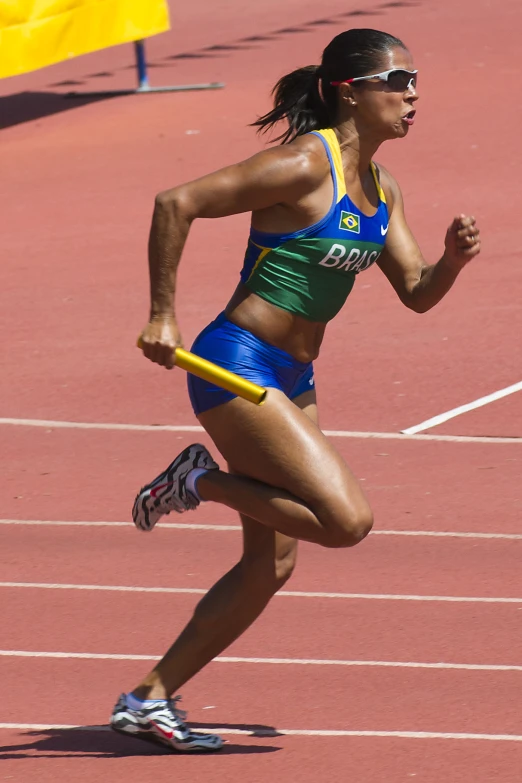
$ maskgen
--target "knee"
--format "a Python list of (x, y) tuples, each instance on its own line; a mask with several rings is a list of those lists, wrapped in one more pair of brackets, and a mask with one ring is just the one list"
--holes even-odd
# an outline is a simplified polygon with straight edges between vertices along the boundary
[(365, 506), (341, 516), (341, 518), (336, 520), (334, 525), (329, 526), (326, 530), (326, 538), (324, 546), (331, 548), (346, 548), (355, 546), (363, 540), (370, 532), (373, 526), (374, 519), (372, 511), (369, 506)]

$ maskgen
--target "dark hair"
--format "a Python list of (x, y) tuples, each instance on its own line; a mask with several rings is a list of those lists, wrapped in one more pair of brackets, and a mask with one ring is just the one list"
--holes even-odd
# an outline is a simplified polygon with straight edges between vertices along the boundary
[(329, 83), (333, 81), (340, 81), (369, 74), (380, 66), (385, 54), (391, 49), (397, 47), (407, 49), (401, 40), (387, 33), (370, 29), (351, 29), (336, 36), (324, 50), (321, 65), (305, 66), (282, 77), (271, 91), (274, 96), (274, 108), (251, 124), (261, 132), (266, 132), (282, 120), (286, 120), (289, 128), (273, 140), (286, 143), (298, 136), (311, 131), (333, 126), (337, 112), (337, 89)]

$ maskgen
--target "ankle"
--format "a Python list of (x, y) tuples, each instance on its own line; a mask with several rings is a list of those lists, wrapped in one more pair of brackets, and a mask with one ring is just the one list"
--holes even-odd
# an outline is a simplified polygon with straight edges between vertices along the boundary
[(223, 477), (229, 475), (219, 470), (214, 469), (212, 470), (208, 470), (197, 477), (197, 493), (199, 498), (203, 501), (216, 501), (220, 502), (224, 496), (222, 489), (222, 485)]
[(205, 500), (200, 494), (198, 490), (198, 483), (201, 478), (205, 476), (208, 472), (208, 468), (194, 468), (188, 472), (186, 479), (186, 487), (188, 491), (200, 501), (204, 501)]
[(142, 684), (131, 691), (131, 695), (137, 699), (142, 701), (151, 700), (165, 700), (169, 698), (169, 695), (163, 685), (158, 683), (156, 684)]

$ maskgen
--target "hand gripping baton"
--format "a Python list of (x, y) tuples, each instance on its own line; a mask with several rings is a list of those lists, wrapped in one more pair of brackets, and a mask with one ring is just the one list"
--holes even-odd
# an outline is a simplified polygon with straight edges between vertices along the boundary
[[(181, 348), (175, 348), (174, 353), (174, 365), (204, 380), (208, 381), (241, 397), (255, 404), (259, 405), (264, 403), (268, 390), (249, 381), (236, 374)], [(140, 336), (137, 343), (138, 347), (143, 350), (143, 344)]]

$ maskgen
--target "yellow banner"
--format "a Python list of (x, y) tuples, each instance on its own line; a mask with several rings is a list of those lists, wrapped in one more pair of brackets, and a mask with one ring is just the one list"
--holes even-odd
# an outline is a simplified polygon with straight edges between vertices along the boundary
[(147, 37), (170, 29), (167, 0), (0, 0), (0, 78), (17, 75), (44, 67), (82, 54)]

